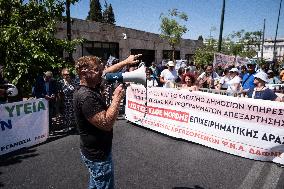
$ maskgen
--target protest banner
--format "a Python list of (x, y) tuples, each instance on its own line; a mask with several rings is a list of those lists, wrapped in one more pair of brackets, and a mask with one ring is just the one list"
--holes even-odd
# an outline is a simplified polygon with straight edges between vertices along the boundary
[(48, 134), (48, 125), (49, 121), (48, 116), (48, 102), (44, 99), (31, 99), (33, 100), (22, 101), (13, 103), (1, 104), (0, 107), (0, 155), (2, 155), (19, 149), (25, 147), (29, 147), (40, 143), (46, 141)]
[(224, 55), (224, 54), (219, 53), (215, 53), (214, 55), (214, 59), (213, 63), (214, 67), (218, 67), (219, 66), (223, 68), (226, 68), (232, 65), (235, 65), (235, 56)]
[(214, 55), (214, 59), (213, 63), (214, 67), (222, 66), (220, 67), (225, 68), (232, 66), (238, 67), (247, 64), (249, 60), (246, 58), (245, 58), (238, 56), (232, 56), (219, 53), (215, 53)]
[(255, 99), (240, 98), (196, 91), (191, 92), (184, 89), (148, 88), (146, 93), (144, 86), (132, 85), (127, 90), (126, 101), (126, 119), (137, 124), (176, 138), (180, 138), (207, 146), (221, 151), (251, 159), (265, 161), (272, 161), (277, 163), (284, 164), (284, 104), (275, 102)]

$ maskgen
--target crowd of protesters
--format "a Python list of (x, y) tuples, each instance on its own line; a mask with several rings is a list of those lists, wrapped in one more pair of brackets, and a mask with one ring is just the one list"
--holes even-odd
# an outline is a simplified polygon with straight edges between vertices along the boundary
[[(156, 86), (170, 88), (185, 88), (194, 91), (201, 89), (202, 92), (205, 89), (217, 91), (224, 91), (229, 96), (239, 96), (258, 99), (277, 101), (283, 101), (283, 97), (277, 96), (277, 93), (282, 93), (281, 96), (283, 96), (284, 87), (284, 65), (280, 66), (278, 70), (272, 70), (266, 65), (259, 67), (255, 61), (250, 61), (245, 65), (237, 67), (231, 65), (223, 67), (219, 66), (214, 67), (213, 64), (209, 64), (202, 67), (195, 66), (193, 62), (184, 61), (177, 66), (177, 62), (169, 61), (166, 62), (164, 61), (159, 64), (152, 62), (152, 64), (147, 71), (147, 81), (150, 82), (147, 87)], [(152, 76), (148, 76), (151, 72)], [(154, 86), (153, 83), (157, 83)]]
[[(160, 87), (186, 89), (191, 91), (195, 91), (199, 90), (204, 91), (204, 89), (219, 91), (225, 91), (226, 95), (234, 96), (238, 95), (244, 97), (267, 100), (278, 101), (284, 101), (283, 94), (280, 96), (276, 95), (284, 92), (284, 65), (280, 66), (278, 70), (273, 70), (266, 66), (258, 67), (255, 61), (250, 61), (245, 65), (237, 67), (231, 66), (223, 67), (219, 66), (215, 67), (211, 64), (203, 66), (196, 66), (193, 62), (185, 61), (180, 62), (168, 61), (163, 60), (161, 63), (157, 64), (153, 61), (150, 66), (146, 68), (147, 87)], [(49, 113), (50, 117), (49, 122), (50, 131), (56, 130), (54, 127), (56, 122), (60, 122), (61, 127), (65, 132), (73, 129), (75, 125), (73, 102), (73, 93), (79, 84), (78, 76), (72, 75), (68, 68), (62, 68), (60, 78), (54, 79), (52, 71), (46, 71), (43, 75), (38, 77), (35, 82), (32, 89), (32, 96), (36, 98), (45, 98), (49, 104)], [(105, 84), (104, 93), (107, 104), (110, 104), (113, 90), (115, 86)], [(4, 89), (0, 89), (0, 103), (5, 103), (7, 95)], [(132, 65), (122, 70), (129, 72), (138, 69), (137, 65)], [(115, 59), (105, 64), (107, 67), (117, 63), (118, 59)], [(2, 78), (2, 68), (1, 67), (0, 82), (0, 86), (8, 82)]]

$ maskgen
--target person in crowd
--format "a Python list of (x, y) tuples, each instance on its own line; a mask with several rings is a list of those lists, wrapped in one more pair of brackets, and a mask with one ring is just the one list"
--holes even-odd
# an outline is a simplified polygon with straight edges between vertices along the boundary
[(158, 65), (153, 61), (150, 67), (150, 69), (151, 69), (153, 74), (152, 75), (153, 77), (157, 82), (159, 86), (160, 84), (159, 85), (160, 79), (161, 70), (160, 67), (156, 66)]
[(240, 74), (239, 75), (242, 80), (244, 76), (247, 72), (247, 68), (246, 65), (242, 65), (240, 69)]
[(59, 86), (58, 88), (59, 92), (59, 96), (60, 100), (63, 104), (63, 110), (64, 124), (65, 130), (70, 130), (74, 128), (75, 126), (74, 108), (73, 105), (73, 94), (75, 90), (76, 85), (75, 80), (72, 79), (68, 68), (63, 68), (61, 72), (62, 79), (59, 82)]
[(284, 64), (283, 64), (279, 73), (279, 76), (282, 84), (284, 84)]
[(256, 64), (255, 61), (251, 61), (247, 63), (247, 73), (243, 76), (242, 81), (242, 90), (244, 91), (248, 90), (253, 87), (254, 87), (254, 74), (256, 73), (255, 68), (256, 68)]
[(6, 84), (8, 84), (8, 82), (5, 78), (4, 80), (3, 71), (3, 66), (0, 65), (0, 104), (3, 104), (7, 102), (7, 89)]
[(196, 66), (195, 66), (193, 61), (188, 61), (187, 64), (186, 69), (185, 67), (186, 71), (186, 72), (190, 72), (191, 74), (195, 74), (193, 73), (197, 71), (197, 70)]
[(113, 127), (119, 112), (120, 102), (123, 98), (124, 94), (124, 89), (122, 85), (120, 85), (114, 90), (111, 103), (108, 107), (99, 88), (102, 81), (102, 76), (107, 73), (116, 72), (125, 66), (135, 64), (139, 62), (138, 58), (142, 55), (131, 55), (125, 60), (109, 67), (105, 69), (99, 58), (94, 56), (85, 56), (78, 59), (75, 64), (76, 71), (80, 78), (80, 84), (73, 94), (73, 98), (75, 117), (78, 130), (80, 137), (80, 150), (82, 159), (89, 171), (90, 175), (89, 188), (114, 188), (113, 168), (111, 148), (112, 150)]
[(239, 76), (239, 70), (237, 68), (233, 68), (229, 70), (230, 76), (230, 80), (228, 81), (228, 85), (227, 92), (232, 95), (238, 93), (240, 91), (241, 83), (241, 78)]
[(275, 76), (273, 71), (272, 70), (268, 70), (267, 74), (268, 76), (269, 81), (268, 84), (280, 84), (281, 83), (280, 79), (276, 76)]
[(177, 73), (177, 71), (175, 69), (175, 63), (173, 61), (169, 61), (167, 64), (167, 69), (164, 69), (161, 73), (160, 77), (160, 81), (163, 85), (163, 87), (173, 87), (170, 85), (173, 85), (178, 76)]
[(200, 75), (199, 75), (197, 79), (197, 83), (199, 84), (199, 87), (204, 88), (214, 88), (214, 80), (220, 77), (219, 76), (216, 72), (213, 71), (213, 66), (212, 64), (208, 64), (206, 67), (205, 72), (204, 72)]
[(193, 75), (189, 72), (187, 72), (187, 73), (183, 75), (182, 79), (182, 83), (181, 88), (184, 89), (188, 89), (192, 91), (197, 91), (198, 89), (198, 88), (195, 84), (195, 79)]
[(183, 84), (182, 83), (182, 78), (185, 73), (185, 69), (182, 67), (180, 67), (177, 72), (178, 76), (175, 80), (175, 83), (179, 85)]
[(221, 75), (224, 75), (220, 78), (219, 83), (216, 88), (220, 90), (227, 90), (228, 88), (228, 83), (230, 80), (230, 75), (229, 70), (227, 67), (223, 72), (224, 73)]
[(222, 76), (224, 70), (223, 69), (221, 65), (218, 65), (216, 69), (216, 73), (220, 76)]
[(153, 72), (151, 68), (146, 68), (146, 75), (147, 83), (147, 87), (157, 87), (158, 85), (157, 81), (153, 75)]
[(34, 85), (33, 95), (37, 98), (44, 98), (48, 101), (49, 107), (49, 127), (50, 133), (51, 135), (54, 133), (52, 133), (54, 129), (52, 123), (52, 119), (56, 114), (56, 96), (58, 92), (57, 89), (57, 82), (53, 79), (53, 75), (51, 71), (46, 71), (44, 74), (44, 76), (40, 76), (36, 79), (36, 83)]
[(278, 97), (273, 91), (265, 86), (269, 81), (268, 77), (266, 73), (262, 71), (260, 71), (254, 75), (254, 84), (255, 86), (249, 89), (247, 93), (248, 97), (250, 98), (266, 100), (276, 101), (283, 102), (283, 98)]

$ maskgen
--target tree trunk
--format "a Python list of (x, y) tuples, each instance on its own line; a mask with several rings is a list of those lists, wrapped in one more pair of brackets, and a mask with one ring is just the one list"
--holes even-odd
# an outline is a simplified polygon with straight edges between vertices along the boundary
[[(66, 9), (67, 25), (67, 38), (70, 43), (71, 41), (71, 23), (70, 8), (70, 0), (66, 0)], [(68, 55), (68, 59), (69, 63), (72, 63), (73, 62), (73, 58), (72, 53), (69, 52)]]
[(172, 55), (172, 61), (175, 61), (175, 48), (176, 47), (172, 46), (172, 52), (173, 50)]

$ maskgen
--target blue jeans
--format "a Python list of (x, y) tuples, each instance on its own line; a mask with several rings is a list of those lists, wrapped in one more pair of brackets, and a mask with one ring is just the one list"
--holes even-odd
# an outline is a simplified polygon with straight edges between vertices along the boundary
[(83, 161), (87, 167), (89, 171), (90, 175), (89, 184), (89, 189), (113, 189), (114, 187), (114, 175), (113, 168), (112, 157), (111, 153), (105, 161), (92, 161), (88, 159), (81, 153), (81, 156)]

